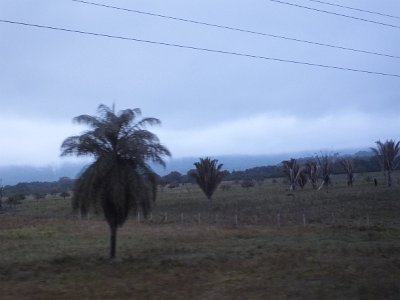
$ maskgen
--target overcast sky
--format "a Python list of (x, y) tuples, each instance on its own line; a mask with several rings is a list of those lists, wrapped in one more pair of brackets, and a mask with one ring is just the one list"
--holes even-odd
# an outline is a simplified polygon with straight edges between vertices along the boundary
[[(144, 115), (159, 118), (163, 127), (153, 129), (175, 157), (233, 154), (260, 154), (365, 147), (373, 146), (375, 140), (400, 139), (400, 78), (358, 73), (197, 51), (0, 23), (0, 165), (21, 164), (46, 165), (59, 162), (60, 145), (67, 136), (80, 133), (84, 128), (72, 124), (72, 117), (82, 114), (94, 114), (99, 103), (110, 105), (115, 101), (117, 109), (140, 107)], [(320, 64), (387, 73), (400, 74), (400, 59), (383, 57), (316, 46), (181, 22), (87, 5), (66, 0), (0, 0), (0, 19), (113, 35)], [(158, 1), (92, 0), (105, 4), (295, 38), (400, 56), (400, 28), (379, 25), (288, 6), (271, 1), (183, 0)], [(336, 3), (384, 13), (400, 15), (400, 0), (330, 0)], [(400, 19), (389, 18), (332, 7), (305, 0), (286, 0), (294, 3), (400, 26)]]

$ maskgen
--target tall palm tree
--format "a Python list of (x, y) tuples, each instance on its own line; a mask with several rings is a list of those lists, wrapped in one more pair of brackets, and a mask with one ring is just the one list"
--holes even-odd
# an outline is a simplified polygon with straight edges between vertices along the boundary
[(376, 142), (377, 146), (376, 148), (370, 148), (374, 153), (378, 159), (385, 174), (387, 181), (388, 187), (391, 187), (392, 183), (391, 173), (396, 169), (399, 164), (400, 160), (400, 141), (396, 143), (394, 140), (386, 140), (383, 144), (380, 140)]
[(146, 125), (153, 125), (160, 124), (160, 120), (153, 118), (140, 118), (141, 112), (139, 108), (122, 110), (116, 114), (114, 106), (110, 108), (104, 105), (99, 105), (97, 116), (81, 115), (74, 118), (75, 122), (89, 126), (89, 130), (77, 136), (72, 136), (65, 139), (61, 147), (61, 155), (94, 156), (94, 162), (85, 169), (76, 181), (73, 199), (73, 207), (80, 210), (82, 214), (87, 214), (90, 209), (102, 210), (110, 228), (110, 258), (114, 258), (116, 253), (117, 229), (123, 225), (130, 212), (140, 208), (146, 216), (151, 207), (151, 201), (156, 199), (156, 175), (147, 163), (151, 161), (166, 166), (163, 157), (170, 156), (170, 152), (160, 143), (156, 135), (145, 129)]
[(218, 160), (214, 159), (212, 160), (208, 157), (204, 158), (200, 158), (199, 162), (193, 163), (196, 169), (189, 172), (189, 177), (190, 175), (194, 179), (206, 196), (209, 201), (210, 208), (212, 208), (212, 196), (215, 191), (226, 173), (223, 171), (221, 171), (223, 164), (218, 164)]

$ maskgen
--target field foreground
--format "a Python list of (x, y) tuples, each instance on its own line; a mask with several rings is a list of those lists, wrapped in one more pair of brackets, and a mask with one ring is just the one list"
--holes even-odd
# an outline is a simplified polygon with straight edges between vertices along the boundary
[(138, 224), (131, 220), (119, 231), (118, 259), (114, 261), (107, 260), (108, 248), (108, 228), (105, 222), (97, 220), (43, 219), (24, 216), (3, 216), (0, 223), (0, 299), (315, 299), (400, 299), (400, 231), (397, 227), (369, 226), (319, 226), (271, 228), (260, 226), (220, 227), (212, 226), (195, 226)]

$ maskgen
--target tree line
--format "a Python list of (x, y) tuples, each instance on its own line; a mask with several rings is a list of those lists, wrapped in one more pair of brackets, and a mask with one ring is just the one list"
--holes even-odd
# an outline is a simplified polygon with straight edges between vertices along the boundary
[[(58, 181), (50, 182), (22, 182), (15, 185), (7, 185), (2, 188), (4, 197), (13, 197), (21, 199), (27, 195), (33, 195), (40, 199), (46, 194), (54, 195), (73, 190), (74, 186), (75, 180), (67, 177), (61, 177)], [(286, 177), (282, 163), (277, 165), (261, 166), (238, 171), (230, 171), (224, 170), (224, 181), (240, 182), (259, 181), (272, 178)], [(377, 172), (381, 170), (379, 162), (371, 152), (361, 156), (355, 155), (342, 157), (347, 159), (351, 159), (354, 173), (360, 173)], [(181, 184), (190, 183), (195, 183), (195, 181), (189, 174), (193, 169), (184, 174), (174, 171), (164, 176), (156, 175), (158, 185), (177, 187)], [(332, 174), (346, 174), (341, 165), (340, 160), (336, 160), (332, 166)], [(313, 160), (315, 157), (308, 157), (304, 158), (298, 158), (297, 161), (302, 164)], [(398, 165), (396, 169), (400, 169)]]

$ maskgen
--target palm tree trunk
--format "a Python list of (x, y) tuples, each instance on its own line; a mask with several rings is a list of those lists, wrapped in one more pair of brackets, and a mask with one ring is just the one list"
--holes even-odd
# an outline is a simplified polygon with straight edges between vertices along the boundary
[(211, 210), (213, 206), (213, 204), (212, 197), (210, 197), (208, 198), (209, 202), (209, 209)]
[(387, 179), (388, 187), (391, 187), (392, 185), (391, 171), (389, 169), (387, 172)]
[(110, 226), (111, 235), (110, 238), (110, 259), (114, 259), (116, 255), (116, 251), (117, 233), (117, 226)]

